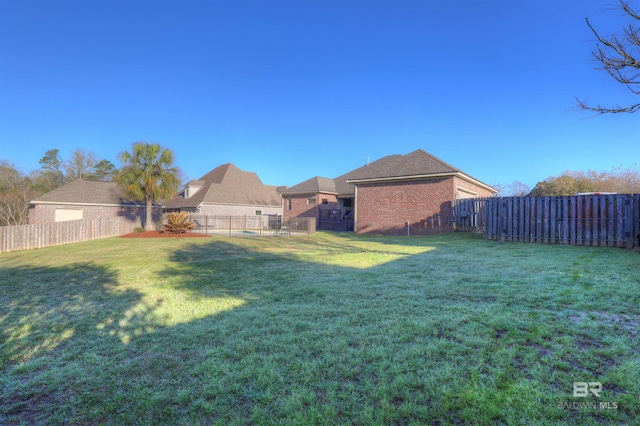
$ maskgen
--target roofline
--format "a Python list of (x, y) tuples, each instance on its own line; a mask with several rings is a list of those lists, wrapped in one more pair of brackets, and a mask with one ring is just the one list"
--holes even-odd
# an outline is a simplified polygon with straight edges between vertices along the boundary
[[(119, 204), (97, 203), (75, 202), (67, 202), (61, 201), (63, 202), (42, 201), (32, 200), (26, 204), (34, 204), (57, 205), (63, 205), (86, 206), (91, 206), (114, 207), (146, 207), (146, 204), (125, 204), (121, 203)], [(151, 207), (162, 207), (162, 205), (155, 204)]]
[(203, 205), (215, 205), (234, 206), (238, 206), (259, 207), (270, 207), (279, 208), (281, 207), (281, 203), (275, 204), (250, 204), (228, 203), (206, 202), (202, 202), (195, 207), (198, 208)]
[(300, 192), (282, 193), (278, 192), (281, 196), (294, 195), (308, 195), (323, 194), (334, 195), (338, 195), (340, 194), (336, 192), (322, 191), (306, 191), (304, 192)]
[(428, 179), (434, 179), (444, 177), (458, 177), (479, 186), (484, 189), (497, 193), (498, 191), (494, 188), (463, 173), (458, 171), (454, 172), (440, 173), (420, 175), (413, 175), (393, 177), (372, 178), (364, 179), (347, 179), (347, 182), (355, 185), (365, 183), (376, 183), (400, 181)]

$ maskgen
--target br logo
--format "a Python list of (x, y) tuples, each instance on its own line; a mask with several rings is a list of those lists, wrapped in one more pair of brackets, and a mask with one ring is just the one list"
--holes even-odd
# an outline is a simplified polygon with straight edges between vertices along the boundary
[(591, 392), (595, 397), (599, 398), (602, 390), (602, 384), (599, 382), (573, 382), (573, 397), (587, 397)]

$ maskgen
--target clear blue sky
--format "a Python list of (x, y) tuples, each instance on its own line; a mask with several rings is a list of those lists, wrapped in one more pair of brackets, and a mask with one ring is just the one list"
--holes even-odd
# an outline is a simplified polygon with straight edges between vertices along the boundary
[(256, 172), (265, 184), (292, 186), (316, 175), (334, 177), (389, 154), (406, 154), (420, 147), (489, 184), (521, 181), (529, 185), (566, 170), (609, 169), (615, 166), (628, 167), (640, 162), (640, 115), (596, 116), (573, 109), (575, 96), (609, 104), (638, 102), (625, 88), (610, 80), (589, 57), (595, 41), (583, 18), (587, 17), (603, 34), (617, 33), (626, 21), (619, 11), (606, 10), (616, 0), (422, 0), (416, 1), (234, 0), (166, 1), (142, 0), (0, 0), (0, 158), (16, 163), (25, 172), (39, 168), (38, 162), (47, 149), (58, 148), (63, 159), (80, 146), (119, 166), (118, 154), (140, 140), (160, 143), (176, 152), (177, 164), (192, 180), (229, 161), (242, 169)]

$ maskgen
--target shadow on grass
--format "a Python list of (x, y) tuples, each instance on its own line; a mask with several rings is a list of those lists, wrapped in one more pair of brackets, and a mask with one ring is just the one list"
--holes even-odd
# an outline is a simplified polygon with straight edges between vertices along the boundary
[[(481, 275), (476, 265), (459, 261), (478, 253), (458, 245), (464, 239), (439, 236), (423, 238), (345, 236), (258, 241), (223, 239), (181, 245), (155, 273), (153, 298), (125, 286), (115, 270), (89, 263), (49, 269), (7, 268), (0, 271), (10, 281), (31, 276), (38, 286), (14, 288), (3, 284), (9, 295), (0, 298), (9, 310), (1, 315), (2, 337), (12, 341), (0, 353), (9, 362), (2, 367), (0, 423), (224, 424), (321, 423), (395, 424), (410, 423), (516, 423), (524, 417), (542, 422), (606, 421), (606, 414), (567, 413), (556, 406), (568, 394), (572, 380), (583, 380), (575, 373), (617, 382), (619, 396), (632, 392), (623, 376), (638, 377), (627, 340), (609, 338), (596, 325), (576, 320), (562, 323), (562, 314), (545, 300), (558, 295), (541, 281), (535, 294), (526, 294), (527, 287), (493, 270)], [(612, 418), (626, 422), (639, 412), (624, 403)], [(348, 265), (360, 255), (381, 257), (365, 268)], [(509, 263), (500, 258), (484, 267), (508, 267)], [(548, 268), (544, 259), (526, 268)], [(435, 248), (418, 254), (408, 246)], [(584, 331), (576, 346), (571, 335)], [(603, 357), (605, 342), (615, 346)], [(556, 277), (543, 269), (541, 278)], [(329, 263), (330, 256), (344, 257)], [(508, 252), (496, 249), (503, 258)]]
[(88, 389), (74, 388), (74, 380), (85, 375), (92, 369), (98, 369), (103, 361), (116, 355), (124, 343), (151, 330), (156, 320), (153, 313), (157, 305), (143, 302), (139, 291), (119, 287), (117, 272), (105, 266), (89, 262), (72, 264), (61, 267), (0, 267), (0, 386), (2, 397), (0, 401), (0, 423), (18, 422), (39, 423), (38, 416), (69, 399), (76, 397), (78, 392), (95, 391), (100, 385), (95, 383)]

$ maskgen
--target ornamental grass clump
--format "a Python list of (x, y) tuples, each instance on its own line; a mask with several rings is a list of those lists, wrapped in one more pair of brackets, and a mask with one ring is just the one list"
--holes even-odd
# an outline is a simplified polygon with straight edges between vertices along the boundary
[(163, 223), (162, 232), (166, 233), (179, 234), (185, 233), (194, 229), (195, 225), (193, 221), (189, 220), (189, 215), (185, 212), (173, 212), (166, 215), (167, 222)]

